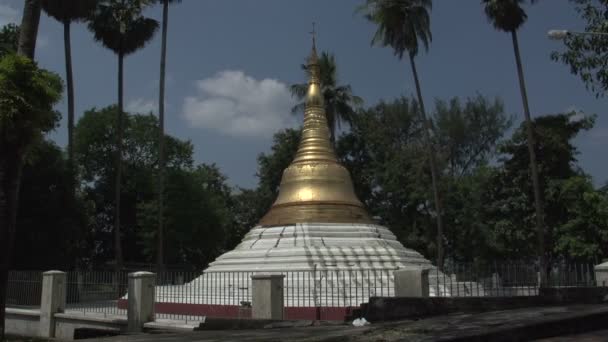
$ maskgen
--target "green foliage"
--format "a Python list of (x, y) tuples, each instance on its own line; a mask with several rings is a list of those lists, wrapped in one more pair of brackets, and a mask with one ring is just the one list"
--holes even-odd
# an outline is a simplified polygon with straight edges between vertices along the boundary
[(159, 23), (154, 19), (143, 17), (141, 14), (144, 8), (153, 2), (150, 0), (128, 0), (124, 1), (110, 0), (104, 0), (99, 3), (89, 23), (88, 27), (94, 34), (94, 39), (118, 55), (129, 55), (144, 47), (152, 38), (159, 27)]
[[(230, 188), (226, 184), (226, 178), (215, 165), (201, 165), (193, 170), (186, 169), (170, 170), (168, 174), (164, 205), (165, 239), (165, 254), (166, 262), (170, 264), (189, 265), (196, 269), (202, 269), (223, 251), (223, 247), (229, 237), (230, 229), (232, 225), (230, 212), (231, 204)], [(152, 260), (156, 254), (157, 242), (157, 236), (156, 223), (158, 219), (158, 203), (156, 198), (138, 203), (138, 219), (140, 242), (143, 248), (143, 253), (148, 260)]]
[(0, 58), (4, 57), (7, 53), (16, 53), (18, 48), (18, 44), (20, 31), (19, 30), (19, 26), (14, 24), (10, 24), (3, 26), (0, 30)]
[[(606, 55), (608, 52), (608, 40), (606, 36), (592, 35), (579, 35), (576, 34), (567, 36), (564, 42), (566, 50), (562, 52), (552, 52), (551, 59), (555, 61), (559, 61), (569, 66), (571, 73), (579, 76), (587, 88), (598, 97), (604, 97), (608, 88), (608, 70), (606, 67)], [(586, 23), (585, 28), (585, 32), (591, 32), (608, 33), (608, 22), (606, 19), (606, 8), (608, 5), (608, 1), (604, 0), (570, 0), (576, 4), (576, 11)]]
[[(497, 30), (508, 32), (512, 32), (516, 31), (524, 24), (527, 19), (527, 15), (522, 7), (526, 0), (483, 0), (482, 3), (485, 4), (484, 10), (488, 19)], [(535, 2), (535, 0), (530, 0), (531, 4)]]
[(68, 23), (76, 21), (82, 21), (88, 19), (97, 5), (98, 0), (40, 0), (42, 8), (47, 14), (56, 20), (63, 23)]
[(91, 246), (87, 244), (88, 232), (84, 228), (90, 225), (91, 207), (78, 196), (74, 196), (70, 188), (70, 182), (67, 162), (61, 149), (52, 142), (45, 140), (32, 147), (28, 162), (24, 166), (19, 199), (19, 210), (17, 221), (16, 246), (13, 266), (17, 269), (69, 269), (86, 260), (87, 250)]
[[(434, 211), (430, 205), (432, 198), (428, 164), (424, 150), (423, 126), (419, 115), (416, 101), (405, 98), (401, 98), (390, 103), (381, 103), (376, 106), (360, 112), (350, 132), (339, 139), (338, 151), (344, 163), (352, 174), (357, 194), (374, 216), (378, 217), (381, 223), (389, 227), (406, 246), (414, 248), (429, 256), (434, 255), (436, 247), (433, 231)], [(483, 247), (484, 235), (480, 233), (486, 228), (479, 219), (484, 205), (483, 193), (487, 182), (489, 170), (484, 167), (494, 155), (494, 148), (510, 124), (510, 119), (505, 115), (500, 100), (489, 101), (480, 96), (462, 102), (456, 98), (447, 102), (438, 100), (435, 114), (436, 130), (439, 135), (438, 144), (440, 170), (443, 174), (441, 187), (444, 194), (447, 248), (450, 257), (471, 258), (478, 250), (472, 251), (467, 241), (481, 240), (478, 245)]]
[(458, 98), (454, 98), (447, 102), (440, 100), (436, 101), (435, 123), (439, 144), (442, 148), (440, 152), (447, 162), (447, 173), (451, 176), (461, 176), (475, 171), (478, 167), (483, 166), (494, 153), (496, 145), (505, 132), (512, 125), (512, 119), (504, 114), (503, 102), (498, 99), (490, 101), (478, 94), (475, 98), (469, 98), (463, 106)]
[(13, 54), (9, 54), (0, 59), (0, 140), (4, 148), (12, 148), (23, 153), (29, 146), (42, 138), (43, 134), (55, 128), (59, 118), (59, 113), (52, 108), (61, 98), (63, 87), (61, 78), (54, 73), (38, 68), (36, 64), (27, 58)]
[(432, 37), (430, 26), (430, 17), (429, 12), (432, 7), (432, 0), (366, 0), (366, 3), (357, 10), (363, 13), (364, 17), (378, 26), (377, 30), (372, 40), (372, 44), (379, 44), (383, 46), (389, 46), (393, 48), (395, 55), (401, 59), (406, 50), (411, 57), (415, 56), (419, 53), (420, 43), (427, 50)]
[(557, 180), (550, 183), (546, 196), (550, 198), (549, 202), (561, 202), (564, 211), (561, 216), (565, 218), (554, 227), (554, 255), (567, 260), (595, 261), (601, 255), (608, 255), (608, 201), (608, 197), (605, 193), (595, 190), (589, 177), (582, 175), (577, 175), (564, 180)]
[[(578, 234), (591, 227), (602, 221), (602, 200), (595, 203), (600, 207), (594, 208), (584, 202), (592, 198), (598, 199), (601, 194), (593, 189), (589, 181), (576, 164), (577, 149), (572, 143), (572, 139), (579, 133), (592, 127), (594, 119), (589, 117), (577, 121), (574, 113), (537, 117), (534, 122), (534, 131), (537, 141), (537, 151), (543, 200), (545, 205), (547, 232), (547, 242), (549, 257), (554, 260), (560, 258), (591, 258), (591, 251), (600, 251), (594, 245), (597, 241), (588, 238), (589, 234)], [(523, 124), (514, 134), (512, 138), (501, 146), (500, 151), (505, 155), (501, 158), (502, 166), (494, 172), (487, 195), (487, 220), (489, 227), (494, 227), (493, 237), (497, 256), (519, 255), (523, 257), (535, 255), (535, 243), (533, 197), (533, 190), (529, 175), (529, 161), (524, 128)], [(572, 241), (576, 241), (576, 247), (572, 247)], [(571, 254), (563, 251), (576, 252)], [(595, 231), (600, 235), (605, 233)]]
[[(321, 88), (323, 95), (327, 120), (331, 135), (331, 141), (335, 140), (336, 129), (341, 127), (342, 123), (351, 124), (356, 114), (355, 111), (363, 104), (363, 100), (359, 97), (352, 94), (352, 90), (350, 85), (338, 85), (337, 68), (336, 60), (334, 55), (327, 52), (322, 52), (319, 59), (320, 79)], [(292, 113), (296, 113), (303, 112), (305, 108), (305, 99), (308, 88), (308, 83), (297, 84), (291, 85), (290, 90), (292, 95), (302, 102), (296, 105), (292, 109)], [(307, 74), (309, 73), (308, 66), (303, 64), (301, 67)]]
[[(100, 241), (97, 258), (102, 260), (109, 257), (113, 245), (110, 233), (113, 232), (113, 197), (115, 189), (114, 162), (117, 107), (111, 106), (99, 110), (93, 109), (86, 112), (75, 127), (75, 155), (77, 163), (81, 168), (84, 190), (88, 198), (95, 203), (95, 214), (93, 230)], [(127, 260), (140, 260), (144, 258), (141, 249), (133, 247), (138, 241), (137, 204), (156, 197), (156, 175), (158, 164), (158, 121), (152, 114), (147, 115), (125, 115), (124, 151), (123, 167), (126, 176), (122, 178), (121, 197), (121, 230), (123, 234), (126, 248), (125, 256)], [(168, 168), (178, 170), (192, 168), (192, 144), (167, 136), (165, 140), (167, 163)]]

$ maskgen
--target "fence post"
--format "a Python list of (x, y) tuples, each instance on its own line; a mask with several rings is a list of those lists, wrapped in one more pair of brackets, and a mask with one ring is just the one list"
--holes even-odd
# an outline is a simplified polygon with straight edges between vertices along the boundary
[(149, 272), (137, 272), (128, 274), (128, 309), (127, 313), (128, 319), (128, 332), (142, 332), (144, 324), (155, 320), (155, 311), (154, 307), (155, 303), (155, 296), (156, 274)]
[(284, 300), (283, 284), (285, 275), (279, 274), (255, 274), (251, 276), (252, 282), (252, 318), (257, 319), (283, 320)]
[(603, 287), (608, 286), (608, 261), (607, 261), (603, 263), (595, 266), (594, 268), (595, 274), (596, 286), (601, 286)]
[(412, 267), (414, 268), (397, 269), (394, 273), (395, 297), (429, 297), (429, 269)]
[(55, 337), (55, 321), (54, 314), (63, 312), (65, 310), (66, 302), (66, 273), (59, 271), (49, 271), (43, 273), (43, 283), (41, 297), (39, 332), (40, 337), (49, 338)]

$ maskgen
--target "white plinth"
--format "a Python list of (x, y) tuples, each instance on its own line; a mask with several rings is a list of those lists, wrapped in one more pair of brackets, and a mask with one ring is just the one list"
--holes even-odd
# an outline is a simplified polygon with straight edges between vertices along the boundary
[(433, 268), (432, 264), (418, 252), (405, 248), (387, 228), (371, 224), (346, 224), (306, 223), (279, 227), (254, 227), (236, 248), (218, 257), (200, 277), (183, 286), (160, 286), (157, 290), (157, 301), (162, 302), (228, 305), (239, 305), (243, 302), (251, 302), (251, 275), (258, 273), (281, 273), (285, 275), (285, 306), (356, 306), (368, 300), (370, 296), (394, 296), (394, 269), (418, 267), (426, 269)]

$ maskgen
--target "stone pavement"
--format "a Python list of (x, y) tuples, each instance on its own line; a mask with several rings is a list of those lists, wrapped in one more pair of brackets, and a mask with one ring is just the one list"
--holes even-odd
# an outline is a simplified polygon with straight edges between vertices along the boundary
[[(456, 314), (434, 317), (415, 321), (411, 320), (373, 324), (363, 327), (354, 327), (350, 325), (340, 325), (248, 330), (230, 330), (200, 331), (189, 333), (165, 333), (130, 335), (94, 340), (98, 342), (116, 342), (120, 341), (135, 342), (158, 341), (168, 342), (179, 341), (339, 341), (508, 341), (526, 341), (545, 337), (581, 333), (605, 328), (608, 320), (608, 305), (579, 305), (554, 307), (532, 308), (471, 314)], [(588, 336), (597, 337), (597, 332)], [(566, 341), (562, 339), (549, 341)]]
[(608, 330), (599, 330), (597, 331), (591, 332), (565, 336), (536, 340), (536, 342), (564, 342), (568, 341), (585, 342), (603, 342), (608, 341)]

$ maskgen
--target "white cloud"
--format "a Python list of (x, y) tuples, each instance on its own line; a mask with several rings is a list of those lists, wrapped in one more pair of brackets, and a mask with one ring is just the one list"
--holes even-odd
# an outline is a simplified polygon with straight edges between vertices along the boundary
[(19, 24), (20, 16), (20, 10), (18, 10), (10, 6), (10, 5), (0, 1), (0, 26), (3, 26), (10, 23), (14, 23)]
[(575, 113), (570, 119), (570, 121), (575, 122), (577, 122), (585, 118), (586, 116), (585, 112), (573, 104), (572, 106), (567, 107), (564, 111), (564, 113), (570, 113), (574, 112)]
[(158, 103), (156, 100), (152, 100), (141, 98), (131, 99), (126, 105), (125, 108), (126, 112), (142, 114), (147, 114), (151, 112), (154, 113), (158, 113)]
[(294, 126), (296, 122), (290, 112), (293, 102), (287, 85), (275, 79), (267, 79), (257, 80), (241, 71), (226, 70), (218, 73), (213, 77), (196, 81), (198, 95), (185, 97), (183, 107), (183, 116), (193, 126), (216, 130), (227, 135), (253, 137), (270, 136), (276, 131), (282, 128)]

